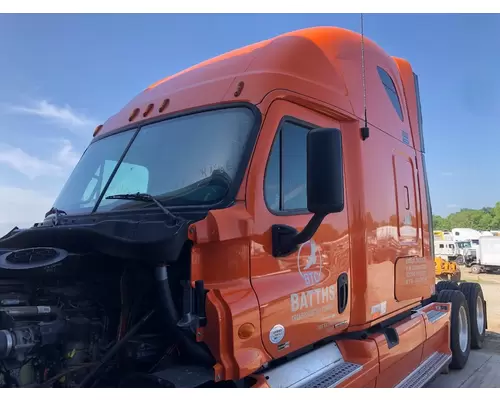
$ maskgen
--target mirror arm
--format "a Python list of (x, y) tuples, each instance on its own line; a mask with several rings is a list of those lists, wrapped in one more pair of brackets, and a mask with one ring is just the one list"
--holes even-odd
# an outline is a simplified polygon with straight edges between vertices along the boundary
[(294, 246), (304, 243), (311, 239), (318, 229), (326, 215), (327, 214), (314, 214), (302, 231), (297, 234), (293, 237)]
[(298, 245), (306, 242), (311, 239), (318, 229), (327, 214), (325, 213), (318, 214), (314, 214), (307, 224), (301, 232), (297, 232), (297, 230), (287, 225), (272, 225), (272, 251), (274, 257), (284, 257), (298, 250)]

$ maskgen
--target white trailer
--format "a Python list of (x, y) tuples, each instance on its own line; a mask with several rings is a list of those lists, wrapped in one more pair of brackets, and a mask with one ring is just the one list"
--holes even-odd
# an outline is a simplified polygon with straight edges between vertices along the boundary
[(477, 264), (473, 264), (471, 267), (471, 272), (475, 273), (497, 271), (495, 270), (500, 270), (500, 236), (483, 236), (479, 238), (479, 245), (477, 249)]

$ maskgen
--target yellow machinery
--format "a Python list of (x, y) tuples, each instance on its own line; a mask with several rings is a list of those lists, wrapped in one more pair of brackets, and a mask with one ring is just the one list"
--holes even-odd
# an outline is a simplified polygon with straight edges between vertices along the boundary
[(435, 257), (435, 274), (437, 279), (443, 280), (460, 281), (461, 276), (461, 272), (456, 263), (454, 262), (447, 261), (440, 257)]
[(444, 240), (444, 232), (440, 230), (434, 230), (433, 233), (435, 238), (437, 238), (441, 240)]

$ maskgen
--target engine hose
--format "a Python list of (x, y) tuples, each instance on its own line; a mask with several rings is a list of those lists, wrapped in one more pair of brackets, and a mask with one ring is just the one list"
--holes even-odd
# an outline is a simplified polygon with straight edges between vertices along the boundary
[(79, 386), (81, 388), (86, 387), (92, 380), (102, 369), (118, 352), (127, 342), (131, 337), (135, 335), (140, 328), (147, 322), (154, 313), (154, 310), (152, 310), (142, 318), (105, 354), (98, 366), (89, 373), (81, 382)]
[(60, 308), (55, 306), (8, 306), (6, 307), (1, 307), (0, 311), (13, 318), (20, 317), (18, 318), (26, 317), (30, 317), (42, 315), (55, 315), (58, 317), (62, 318), (62, 312)]
[(197, 362), (210, 367), (214, 365), (215, 361), (211, 354), (203, 348), (201, 344), (197, 343), (193, 338), (186, 335), (177, 325), (179, 319), (176, 307), (172, 297), (166, 266), (158, 266), (155, 271), (155, 276), (158, 288), (160, 305), (162, 309), (165, 322), (170, 332), (175, 335), (175, 336), (191, 357), (192, 356)]

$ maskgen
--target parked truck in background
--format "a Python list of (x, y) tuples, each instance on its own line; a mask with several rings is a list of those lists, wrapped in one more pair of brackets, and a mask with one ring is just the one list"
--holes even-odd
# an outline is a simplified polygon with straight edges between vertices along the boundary
[(471, 272), (477, 274), (484, 272), (495, 272), (500, 270), (500, 236), (483, 236), (479, 238), (479, 245), (476, 251), (476, 258), (471, 266)]
[(461, 241), (441, 240), (434, 240), (434, 247), (435, 257), (439, 257), (446, 261), (453, 262), (457, 263), (459, 265), (463, 265), (470, 267), (472, 263), (476, 262), (477, 254), (477, 248), (473, 248), (470, 240)]
[(486, 330), (485, 303), (480, 285), (473, 283), (435, 282), (431, 202), (427, 178), (418, 78), (408, 61), (390, 56), (374, 42), (345, 29), (321, 27), (292, 32), (224, 54), (151, 85), (95, 130), (94, 137), (44, 220), (30, 229), (14, 230), (0, 240), (0, 338), (1, 382), (4, 386), (127, 387), (421, 387), (443, 370), (465, 367), (471, 348), (481, 348)]
[(491, 232), (482, 232), (474, 229), (468, 228), (452, 228), (452, 236), (454, 241), (470, 241), (473, 249), (476, 249), (479, 245), (479, 241), (480, 237), (485, 236), (492, 236)]

